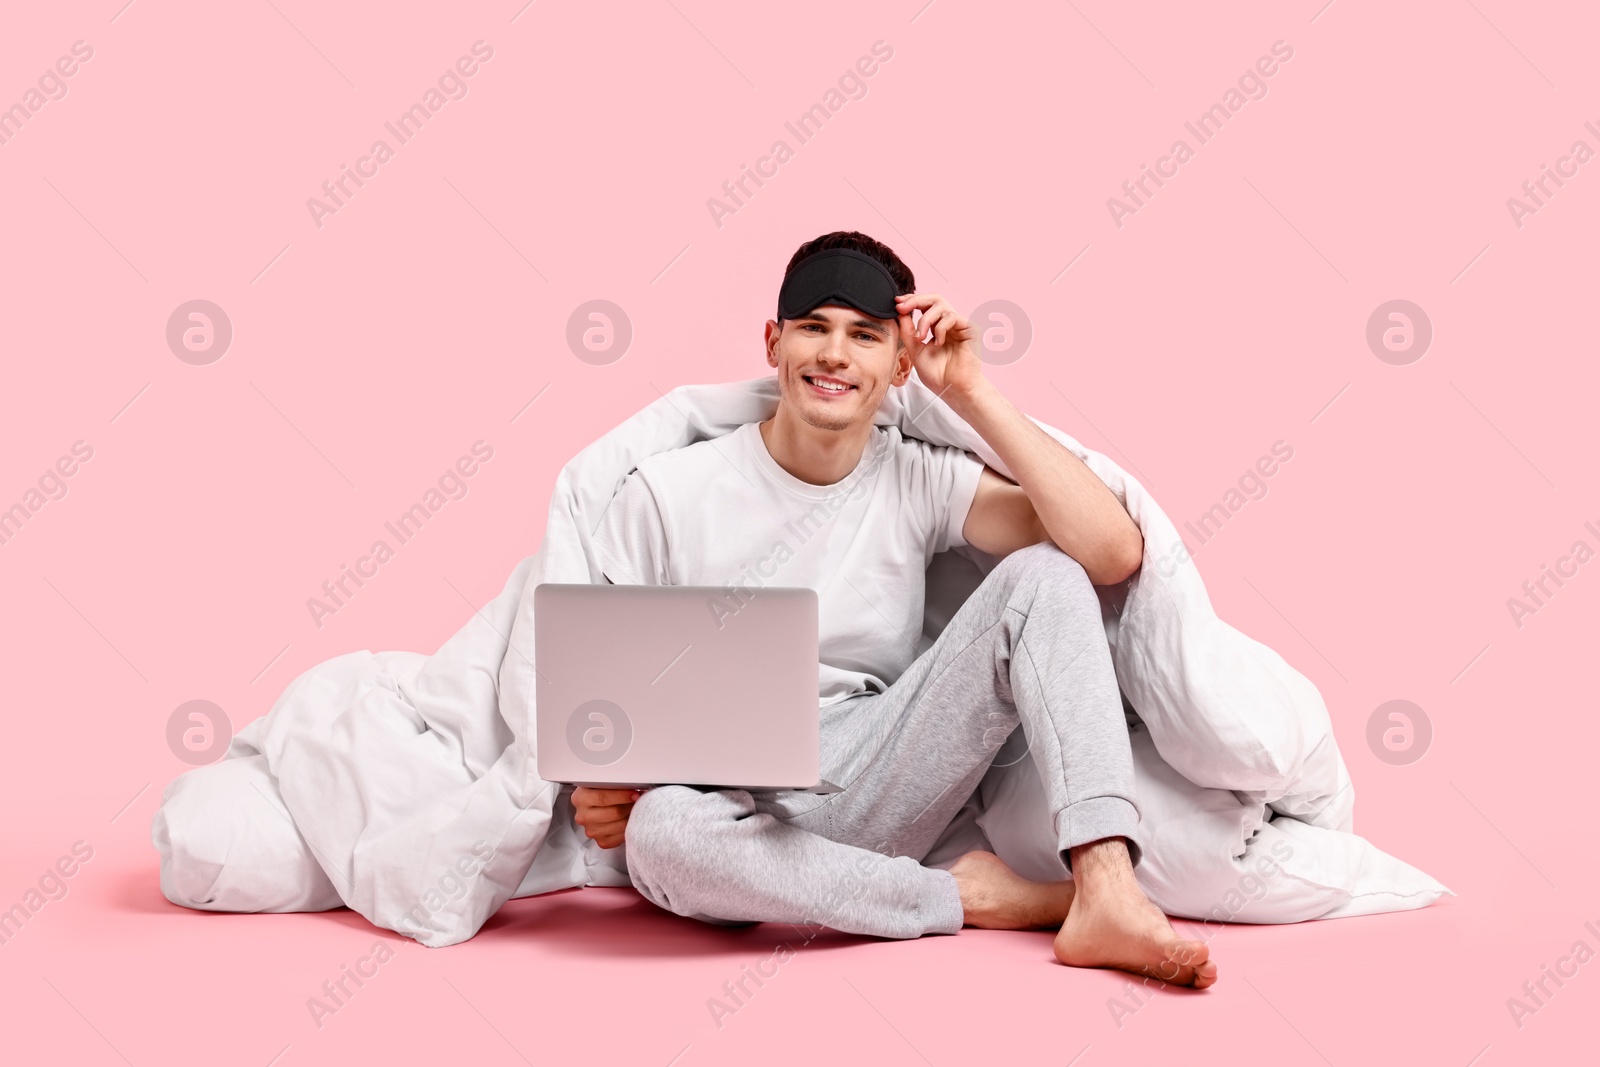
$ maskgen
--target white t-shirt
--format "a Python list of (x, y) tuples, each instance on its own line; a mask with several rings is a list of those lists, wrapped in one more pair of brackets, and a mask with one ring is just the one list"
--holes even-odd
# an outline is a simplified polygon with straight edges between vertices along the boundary
[(603, 573), (616, 584), (703, 585), (729, 589), (729, 612), (738, 606), (737, 588), (746, 596), (766, 585), (813, 588), (819, 599), (819, 701), (824, 707), (865, 691), (883, 692), (913, 662), (923, 623), (926, 567), (937, 552), (966, 543), (961, 533), (985, 464), (967, 452), (902, 437), (897, 427), (875, 426), (855, 470), (833, 486), (810, 485), (788, 473), (771, 456), (755, 422), (726, 435), (648, 457), (624, 481), (592, 536)]

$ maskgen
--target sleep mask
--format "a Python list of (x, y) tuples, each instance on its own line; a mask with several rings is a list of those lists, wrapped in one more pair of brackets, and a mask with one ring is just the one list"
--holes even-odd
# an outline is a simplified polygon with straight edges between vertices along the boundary
[(876, 259), (852, 249), (836, 248), (817, 252), (802, 260), (783, 283), (778, 300), (778, 320), (782, 321), (798, 318), (823, 305), (836, 304), (854, 308), (875, 318), (894, 320), (898, 318), (896, 305), (897, 287), (888, 269)]

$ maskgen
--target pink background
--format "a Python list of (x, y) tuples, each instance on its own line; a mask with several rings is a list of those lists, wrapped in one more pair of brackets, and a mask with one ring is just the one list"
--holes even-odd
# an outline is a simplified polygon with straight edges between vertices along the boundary
[[(1505, 201), (1600, 123), (1594, 15), (1577, 4), (1301, 2), (1224, 5), (809, 3), (790, 12), (703, 0), (340, 8), (294, 0), (236, 4), (106, 0), (18, 7), (0, 38), (0, 105), (16, 101), (79, 39), (94, 55), (0, 150), (5, 233), (0, 507), (12, 505), (79, 439), (95, 453), (0, 551), (6, 691), (0, 907), (10, 907), (79, 839), (95, 855), (0, 953), (1, 1047), (71, 1063), (519, 1062), (962, 1062), (999, 1051), (1030, 1062), (1519, 1063), (1590, 1058), (1600, 963), (1587, 966), (1519, 1030), (1505, 1003), (1600, 920), (1591, 808), (1597, 735), (1592, 669), (1600, 563), (1591, 562), (1519, 629), (1505, 602), (1600, 521), (1594, 466), (1594, 256), (1600, 161), (1591, 162), (1518, 228)], [(989, 373), (1022, 407), (1136, 470), (1179, 525), (1209, 509), (1279, 439), (1295, 454), (1197, 557), (1221, 617), (1280, 651), (1324, 692), (1358, 791), (1357, 830), (1461, 894), (1421, 913), (1220, 933), (1221, 984), (1208, 995), (1164, 994), (1118, 1028), (1106, 1006), (1124, 979), (1052, 965), (1047, 934), (967, 933), (903, 944), (831, 936), (805, 947), (720, 1031), (704, 1003), (793, 930), (712, 930), (656, 911), (627, 890), (590, 890), (513, 903), (473, 942), (437, 953), (374, 930), (356, 915), (216, 917), (177, 909), (160, 896), (148, 821), (181, 763), (166, 744), (167, 718), (185, 700), (214, 700), (242, 727), (307, 666), (356, 648), (433, 650), (538, 546), (554, 473), (580, 448), (673, 385), (764, 375), (759, 339), (787, 258), (802, 240), (839, 227), (874, 233), (963, 311), (1000, 298), (1024, 308), (1035, 335), (1024, 357)], [(336, 615), (315, 626), (305, 603), (480, 438), (495, 458)], [(320, 229), (305, 206), (446, 70), (481, 38), (494, 57)], [(178, 360), (164, 340), (169, 315), (193, 298), (221, 305), (235, 332), (224, 358), (201, 367)], [(1423, 359), (1391, 366), (1366, 346), (1367, 317), (1393, 298), (1420, 304), (1435, 330)], [(1392, 766), (1367, 747), (1368, 716), (1397, 697), (1422, 706), (1435, 732), (1425, 759)], [(634, 328), (624, 357), (595, 366), (568, 349), (567, 317), (593, 298), (620, 304)], [(1295, 52), (1208, 145), (1183, 130), (1279, 39)], [(807, 145), (783, 129), (881, 39), (894, 54)], [(397, 953), (341, 1012), (315, 1026), (304, 1002), (382, 936)], [(1105, 202), (1181, 136), (1196, 155), (1119, 229)], [(782, 137), (795, 156), (719, 228), (705, 201)]]

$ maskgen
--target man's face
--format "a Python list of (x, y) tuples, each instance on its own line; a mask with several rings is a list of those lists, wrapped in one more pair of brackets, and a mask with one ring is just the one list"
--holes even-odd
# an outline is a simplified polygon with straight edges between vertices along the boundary
[[(896, 320), (874, 318), (854, 308), (826, 304), (801, 317), (778, 324), (770, 320), (766, 327), (768, 365), (777, 369), (781, 403), (808, 424), (822, 429), (839, 430), (872, 420), (890, 386), (904, 384), (913, 364), (909, 353), (900, 343)], [(827, 388), (843, 384), (843, 389)]]

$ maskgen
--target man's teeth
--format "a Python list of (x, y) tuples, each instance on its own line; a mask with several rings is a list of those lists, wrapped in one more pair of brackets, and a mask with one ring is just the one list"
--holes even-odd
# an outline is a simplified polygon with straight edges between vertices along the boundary
[(806, 377), (809, 382), (821, 388), (831, 391), (845, 391), (853, 387), (852, 386), (819, 380), (811, 377)]

